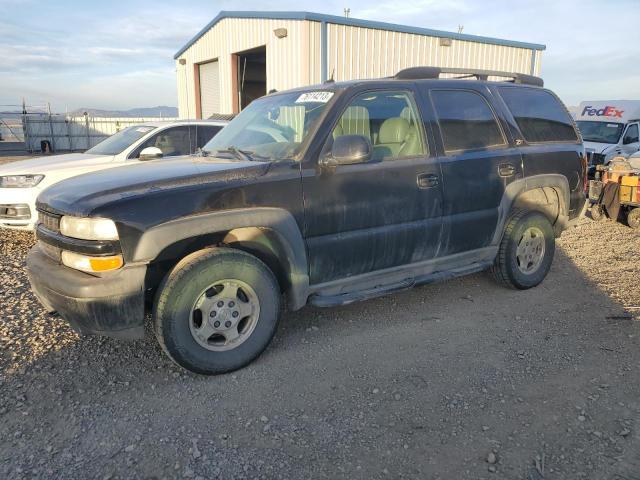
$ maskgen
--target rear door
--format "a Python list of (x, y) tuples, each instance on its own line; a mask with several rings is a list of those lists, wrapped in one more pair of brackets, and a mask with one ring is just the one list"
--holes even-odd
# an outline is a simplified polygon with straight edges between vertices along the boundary
[(429, 88), (426, 93), (433, 107), (439, 161), (442, 168), (444, 204), (442, 242), (440, 255), (444, 256), (483, 248), (491, 244), (498, 223), (500, 202), (508, 184), (522, 177), (522, 166), (520, 154), (507, 137), (505, 124), (490, 101), (492, 93), (484, 86), (469, 85), (469, 88)]
[[(433, 258), (437, 252), (441, 227), (442, 197), (439, 166), (435, 156), (429, 148), (424, 126), (412, 88), (395, 88), (388, 90), (371, 90), (356, 92), (342, 103), (328, 121), (332, 124), (330, 132), (323, 140), (324, 146), (319, 156), (309, 157), (303, 166), (302, 175), (305, 207), (306, 237), (310, 266), (310, 281), (314, 285)], [(328, 169), (320, 166), (319, 159), (330, 150), (334, 138), (341, 135), (361, 135), (370, 139), (374, 149), (374, 160), (368, 163), (341, 165)]]
[(557, 97), (550, 91), (537, 87), (515, 86), (500, 86), (495, 88), (508, 107), (509, 123), (515, 123), (513, 136), (521, 143), (520, 151), (523, 158), (523, 168), (526, 179), (538, 175), (559, 174), (567, 179), (570, 199), (569, 212), (565, 212), (571, 218), (578, 214), (584, 203), (583, 164), (583, 147), (574, 127), (574, 123), (567, 110)]

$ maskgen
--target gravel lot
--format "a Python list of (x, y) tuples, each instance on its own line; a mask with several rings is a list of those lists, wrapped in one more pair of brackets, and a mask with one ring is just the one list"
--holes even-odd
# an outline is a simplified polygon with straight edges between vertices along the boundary
[(78, 337), (62, 320), (45, 314), (29, 291), (23, 263), (32, 235), (3, 232), (0, 251), (0, 478), (250, 478), (579, 479), (631, 480), (640, 478), (640, 333), (639, 233), (612, 222), (595, 223), (585, 218), (579, 227), (562, 235), (551, 274), (540, 287), (522, 292), (503, 289), (482, 274), (416, 289), (389, 297), (329, 310), (307, 308), (284, 317), (274, 342), (258, 361), (237, 373), (208, 379), (183, 372), (167, 360), (149, 334), (146, 340), (128, 344), (104, 338)]

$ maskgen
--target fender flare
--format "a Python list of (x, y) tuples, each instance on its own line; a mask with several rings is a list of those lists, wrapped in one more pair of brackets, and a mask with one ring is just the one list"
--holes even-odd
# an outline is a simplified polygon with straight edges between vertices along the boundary
[(499, 206), (499, 214), (497, 226), (491, 245), (497, 245), (501, 241), (504, 227), (513, 205), (521, 194), (534, 189), (547, 187), (557, 189), (564, 204), (557, 222), (560, 229), (564, 229), (568, 220), (567, 213), (570, 207), (570, 189), (568, 181), (564, 175), (558, 174), (542, 174), (516, 180), (507, 185)]
[(291, 285), (287, 291), (290, 308), (294, 310), (303, 307), (307, 302), (309, 282), (306, 246), (298, 225), (291, 213), (281, 208), (260, 207), (204, 213), (169, 221), (153, 227), (143, 233), (133, 253), (133, 262), (150, 263), (165, 249), (176, 242), (200, 236), (247, 227), (255, 227), (270, 230), (277, 240), (280, 251), (284, 252), (284, 258), (279, 259)]

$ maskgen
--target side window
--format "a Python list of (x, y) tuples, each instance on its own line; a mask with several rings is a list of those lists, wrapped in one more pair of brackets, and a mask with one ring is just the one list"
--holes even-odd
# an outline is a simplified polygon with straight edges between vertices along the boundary
[(636, 143), (639, 142), (639, 133), (638, 124), (631, 124), (628, 128), (623, 140), (623, 143), (626, 144)]
[(131, 158), (138, 158), (142, 149), (149, 147), (157, 147), (162, 151), (164, 157), (184, 155), (190, 154), (190, 132), (188, 126), (181, 126), (166, 129), (154, 135), (144, 142), (134, 153)]
[(361, 94), (354, 98), (341, 116), (332, 133), (332, 138), (344, 135), (361, 135), (370, 139), (373, 147), (373, 158), (380, 160), (392, 160), (419, 156), (423, 156), (427, 153), (423, 139), (421, 121), (412, 96), (409, 92), (399, 91), (383, 91), (381, 92), (369, 92)]
[(545, 90), (522, 87), (500, 87), (499, 92), (513, 115), (520, 130), (526, 141), (534, 143), (541, 142), (568, 141), (574, 142), (578, 140), (572, 121), (567, 111), (554, 95)]
[(221, 130), (222, 126), (213, 126), (195, 125), (195, 129), (196, 147), (191, 153), (195, 153), (195, 150), (200, 149), (207, 143)]
[(464, 90), (432, 90), (430, 94), (443, 138), (444, 148), (447, 153), (451, 152), (486, 148), (505, 145), (506, 143), (496, 118), (485, 98), (475, 92)]

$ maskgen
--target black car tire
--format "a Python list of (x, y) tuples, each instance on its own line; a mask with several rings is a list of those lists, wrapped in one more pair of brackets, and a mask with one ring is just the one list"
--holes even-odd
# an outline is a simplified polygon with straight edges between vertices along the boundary
[[(281, 311), (281, 297), (278, 283), (272, 271), (261, 261), (248, 253), (228, 248), (209, 248), (189, 255), (179, 262), (164, 279), (157, 294), (153, 312), (156, 338), (167, 355), (180, 366), (195, 373), (210, 375), (230, 372), (246, 366), (264, 351), (275, 334)], [(255, 324), (241, 344), (224, 351), (211, 351), (204, 347), (192, 332), (194, 304), (212, 284), (221, 279), (234, 279), (249, 287), (259, 302), (259, 314), (255, 315)]]
[(595, 204), (590, 207), (590, 211), (591, 219), (597, 222), (602, 220), (605, 218), (605, 214), (600, 204)]
[[(555, 251), (555, 237), (553, 227), (545, 215), (537, 211), (515, 210), (507, 221), (496, 259), (491, 269), (491, 273), (498, 283), (510, 288), (519, 289), (526, 289), (534, 287), (543, 281), (550, 269)], [(519, 245), (524, 239), (525, 234), (532, 231), (537, 232), (536, 237), (542, 235), (542, 240), (538, 240), (543, 246), (536, 269), (525, 273), (522, 269), (526, 269), (526, 265), (521, 267), (517, 254)]]
[(626, 221), (628, 226), (634, 229), (640, 229), (640, 207), (636, 208), (633, 208), (628, 211)]

